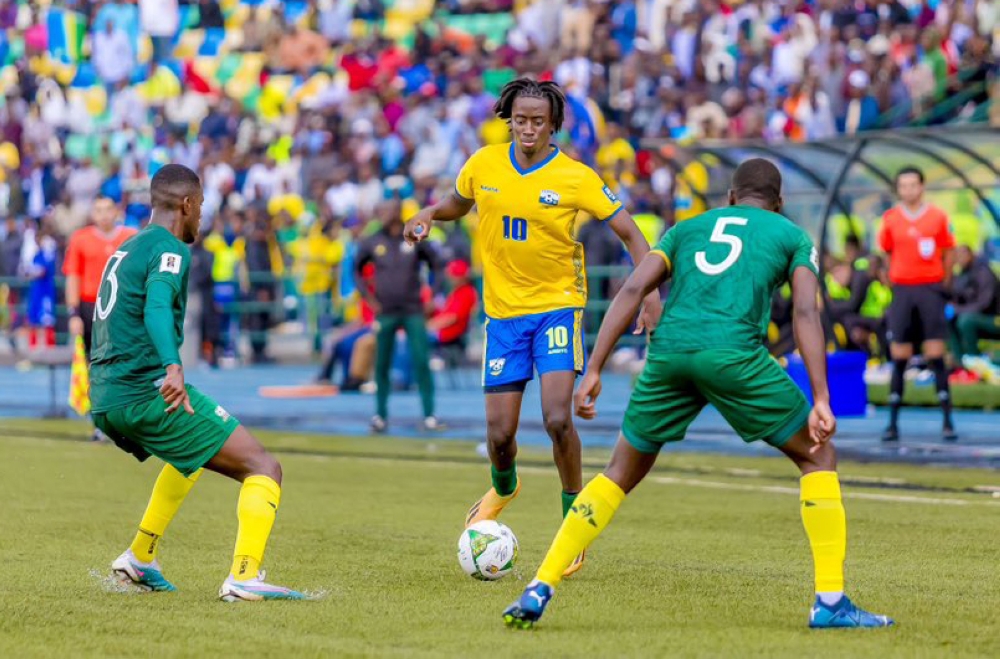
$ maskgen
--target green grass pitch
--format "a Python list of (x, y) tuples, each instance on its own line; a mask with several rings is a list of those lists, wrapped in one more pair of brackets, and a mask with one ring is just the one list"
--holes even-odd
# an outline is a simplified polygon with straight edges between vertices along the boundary
[[(859, 605), (896, 617), (898, 628), (812, 632), (805, 627), (812, 598), (811, 559), (799, 518), (795, 469), (781, 460), (744, 459), (707, 455), (664, 455), (650, 479), (631, 496), (579, 575), (564, 583), (539, 627), (531, 633), (504, 629), (499, 613), (518, 595), (540, 561), (559, 523), (559, 481), (545, 451), (522, 451), (523, 494), (503, 518), (521, 542), (520, 577), (484, 584), (462, 575), (456, 562), (456, 544), (466, 509), (488, 485), (488, 469), (467, 443), (335, 438), (263, 433), (264, 442), (277, 450), (286, 474), (282, 505), (265, 561), (274, 582), (327, 594), (317, 602), (224, 604), (214, 597), (227, 571), (236, 528), (236, 485), (212, 473), (202, 477), (163, 541), (160, 554), (166, 574), (181, 590), (171, 594), (124, 594), (111, 591), (104, 580), (110, 562), (131, 540), (160, 463), (141, 465), (112, 447), (67, 440), (85, 433), (81, 424), (0, 421), (0, 493), (0, 657), (355, 657), (666, 657), (997, 657), (1000, 650), (996, 612), (1000, 609), (1000, 499), (974, 489), (999, 482), (996, 472), (876, 465), (842, 464), (849, 521), (848, 589)], [(588, 476), (604, 463), (606, 451), (586, 455)]]

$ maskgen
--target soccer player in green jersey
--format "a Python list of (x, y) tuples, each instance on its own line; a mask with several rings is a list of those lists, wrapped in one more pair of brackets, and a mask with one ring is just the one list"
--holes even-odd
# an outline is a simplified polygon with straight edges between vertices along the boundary
[[(814, 557), (816, 596), (808, 624), (813, 628), (889, 626), (893, 620), (857, 608), (844, 594), (843, 564), (846, 550), (846, 523), (832, 438), (836, 428), (826, 378), (825, 346), (818, 305), (818, 256), (808, 234), (781, 215), (781, 177), (776, 167), (764, 159), (750, 159), (736, 168), (729, 196), (730, 206), (708, 212), (676, 225), (637, 267), (611, 305), (602, 324), (590, 364), (575, 397), (576, 414), (592, 419), (601, 389), (600, 373), (615, 344), (639, 309), (643, 297), (670, 278), (673, 283), (660, 321), (652, 336), (646, 365), (633, 391), (609, 466), (580, 492), (536, 575), (519, 600), (503, 612), (507, 625), (528, 629), (541, 617), (567, 565), (602, 532), (627, 494), (647, 475), (664, 443), (682, 440), (688, 427), (708, 402), (715, 406), (745, 442), (764, 440), (788, 456), (800, 470), (801, 515)], [(794, 309), (793, 324), (796, 340), (810, 377), (814, 403), (811, 411), (804, 396), (763, 347), (772, 292), (787, 280), (791, 281)]]
[(266, 583), (260, 565), (280, 500), (281, 466), (229, 412), (185, 382), (180, 353), (191, 252), (186, 244), (194, 241), (199, 227), (203, 194), (197, 174), (182, 165), (162, 166), (151, 181), (152, 213), (148, 227), (124, 243), (108, 260), (95, 306), (90, 390), (94, 423), (120, 447), (143, 462), (152, 454), (166, 463), (159, 475), (133, 543), (111, 566), (117, 578), (149, 591), (172, 591), (176, 588), (164, 578), (157, 557), (158, 543), (192, 487), (206, 468), (243, 483), (237, 507), (239, 527), (231, 572), (218, 593), (224, 601), (251, 601), (277, 599), (305, 599), (302, 593)]

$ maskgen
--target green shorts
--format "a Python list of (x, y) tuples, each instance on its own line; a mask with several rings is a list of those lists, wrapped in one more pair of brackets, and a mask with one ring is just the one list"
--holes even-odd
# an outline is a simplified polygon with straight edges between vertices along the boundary
[(762, 347), (756, 350), (712, 349), (689, 353), (650, 355), (632, 393), (625, 416), (622, 433), (632, 446), (644, 453), (657, 453), (665, 443), (682, 440), (690, 424), (707, 404), (712, 404), (746, 443), (761, 440), (779, 448), (806, 424), (810, 410), (804, 395), (767, 351)]
[(170, 464), (186, 476), (195, 472), (216, 455), (240, 423), (213, 400), (190, 385), (186, 385), (194, 414), (189, 414), (181, 408), (170, 414), (166, 413), (166, 404), (161, 397), (103, 412), (94, 412), (93, 418), (94, 424), (122, 449), (142, 461), (153, 455)]

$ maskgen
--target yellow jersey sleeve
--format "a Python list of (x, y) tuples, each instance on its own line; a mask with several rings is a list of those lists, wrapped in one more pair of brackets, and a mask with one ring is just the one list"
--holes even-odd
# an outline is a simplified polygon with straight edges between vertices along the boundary
[(581, 175), (576, 197), (576, 207), (603, 221), (609, 220), (617, 214), (623, 207), (619, 199), (595, 172), (585, 165), (581, 165)]
[(476, 172), (476, 164), (479, 159), (480, 152), (476, 151), (466, 162), (461, 169), (456, 180), (455, 188), (458, 195), (467, 200), (474, 200), (475, 187), (474, 183)]

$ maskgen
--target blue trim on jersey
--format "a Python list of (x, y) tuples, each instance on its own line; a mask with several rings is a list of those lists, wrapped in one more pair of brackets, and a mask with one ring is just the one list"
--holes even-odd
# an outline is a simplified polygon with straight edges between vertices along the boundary
[(612, 214), (601, 220), (603, 222), (609, 221), (619, 214), (624, 208), (624, 205), (620, 205)]
[(509, 158), (514, 169), (522, 176), (536, 171), (542, 168), (548, 164), (559, 154), (559, 150), (558, 146), (550, 145), (552, 149), (551, 153), (542, 161), (525, 169), (522, 168), (517, 161), (515, 153), (516, 144), (511, 142), (509, 153)]
[(467, 197), (466, 197), (460, 193), (456, 185), (454, 188), (454, 193), (460, 198), (466, 201), (473, 201), (475, 200)]

